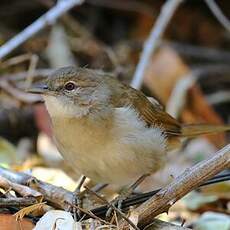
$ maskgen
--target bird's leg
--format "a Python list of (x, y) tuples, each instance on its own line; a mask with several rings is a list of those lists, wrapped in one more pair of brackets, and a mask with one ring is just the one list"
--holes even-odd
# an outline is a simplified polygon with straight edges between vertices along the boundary
[(146, 179), (146, 177), (150, 176), (150, 174), (145, 174), (143, 175), (136, 180), (138, 181), (136, 181), (128, 187), (128, 188), (130, 195), (131, 195), (134, 190)]
[(98, 192), (99, 192), (103, 189), (109, 185), (105, 183), (98, 183), (100, 184), (96, 184), (91, 190), (97, 193)]
[(77, 216), (80, 217), (81, 215), (80, 209), (76, 210), (76, 206), (81, 207), (82, 207), (82, 202), (81, 191), (80, 191), (82, 186), (86, 179), (87, 178), (83, 175), (82, 175), (79, 180), (79, 182), (75, 190), (74, 189), (74, 194), (72, 203), (73, 207), (72, 209), (74, 217), (75, 222), (77, 220)]
[[(122, 202), (130, 196), (133, 192), (150, 174), (145, 174), (140, 177), (132, 184), (127, 188), (122, 189), (117, 197), (110, 202), (113, 204), (113, 205), (118, 207), (118, 209), (121, 209), (122, 207)], [(111, 215), (112, 209), (113, 208), (109, 208), (106, 214), (106, 217), (109, 217)]]
[[(87, 190), (81, 191), (81, 189), (86, 179), (86, 178), (83, 174), (78, 181), (78, 184), (76, 188), (73, 193), (74, 193), (72, 204), (72, 209), (71, 211), (73, 212), (74, 220), (77, 221), (77, 217), (80, 218), (82, 213), (81, 213), (80, 209), (77, 209), (76, 206), (82, 208), (83, 203), (83, 199), (86, 192), (87, 194)], [(92, 189), (92, 191), (97, 192), (98, 192), (107, 186), (109, 184), (96, 184)]]

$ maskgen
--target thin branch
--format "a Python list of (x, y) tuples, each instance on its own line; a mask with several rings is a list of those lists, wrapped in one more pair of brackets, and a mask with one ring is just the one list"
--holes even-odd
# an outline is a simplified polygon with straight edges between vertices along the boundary
[(213, 105), (221, 103), (226, 103), (230, 102), (230, 91), (228, 90), (223, 90), (221, 91), (220, 91), (210, 94), (207, 96), (205, 96), (206, 99), (209, 104)]
[(54, 24), (59, 17), (75, 6), (78, 5), (82, 4), (84, 0), (59, 0), (56, 5), (43, 15), (17, 35), (0, 47), (0, 59), (1, 59), (7, 55), (12, 51), (41, 30), (47, 26), (50, 25)]
[[(143, 203), (152, 197), (158, 192), (162, 189), (158, 189), (152, 191), (132, 196), (128, 198), (122, 202), (122, 210), (126, 210), (131, 206), (137, 205)], [(206, 181), (202, 183), (199, 187), (205, 186), (230, 180), (230, 173), (222, 173), (218, 175), (217, 175)], [(91, 210), (95, 215), (102, 217), (104, 217), (108, 209), (108, 206), (106, 205), (102, 205), (104, 206), (101, 206)], [(83, 218), (85, 219), (89, 218), (87, 217)]]
[(31, 104), (42, 101), (42, 97), (39, 95), (30, 94), (20, 90), (12, 86), (8, 81), (0, 80), (0, 88), (6, 92), (8, 94), (12, 96), (16, 99), (22, 102)]
[(138, 64), (135, 72), (134, 77), (131, 83), (131, 86), (135, 88), (140, 88), (141, 86), (145, 71), (151, 57), (157, 46), (157, 44), (168, 24), (174, 13), (182, 1), (183, 0), (168, 0), (163, 6), (154, 26), (151, 31), (149, 37), (146, 41)]
[(39, 180), (34, 177), (24, 173), (16, 172), (11, 171), (2, 167), (0, 167), (0, 175), (10, 181), (14, 183), (25, 185), (37, 191), (43, 195), (44, 196), (44, 200), (48, 201), (52, 206), (57, 208), (67, 210), (69, 207), (69, 203), (72, 203), (74, 195), (75, 194), (61, 187), (58, 187), (48, 183)]
[(141, 227), (145, 226), (149, 224), (153, 221), (156, 216), (164, 212), (168, 212), (169, 208), (177, 201), (195, 188), (196, 188), (200, 185), (205, 181), (212, 177), (223, 170), (230, 167), (230, 144), (229, 144), (214, 154), (211, 158), (201, 162), (189, 169), (185, 170), (183, 174), (178, 177), (171, 183), (169, 185), (162, 189), (155, 195), (150, 199), (140, 206), (135, 210), (133, 210), (139, 214), (139, 222), (138, 226)]
[(75, 207), (77, 209), (86, 214), (90, 217), (95, 219), (105, 224), (110, 224), (110, 223), (93, 214), (90, 210), (86, 210), (80, 207), (80, 206), (69, 204)]
[(230, 57), (230, 52), (226, 50), (214, 48), (209, 48), (211, 47), (193, 45), (185, 43), (178, 42), (172, 41), (173, 42), (166, 41), (162, 41), (160, 45), (161, 46), (163, 47), (168, 45), (168, 46), (173, 48), (174, 49), (181, 55), (187, 57), (201, 60), (202, 59), (206, 61), (210, 61), (216, 63), (214, 64), (218, 64), (217, 62), (224, 64), (225, 63), (229, 63)]
[(122, 211), (114, 206), (113, 204), (109, 202), (104, 198), (95, 192), (90, 189), (86, 186), (85, 185), (86, 190), (90, 193), (94, 195), (98, 198), (104, 202), (109, 206), (123, 218), (133, 229), (138, 230), (140, 229), (127, 217), (126, 217), (124, 213), (122, 213)]
[(25, 83), (28, 89), (30, 87), (33, 81), (34, 72), (37, 66), (39, 59), (37, 55), (36, 54), (32, 54), (34, 55), (31, 55), (30, 61), (28, 69), (28, 73)]
[(12, 96), (17, 100), (21, 102), (32, 104), (34, 103), (43, 101), (41, 96), (28, 93), (24, 92), (28, 86), (28, 81), (29, 79), (29, 85), (32, 80), (36, 82), (37, 81), (44, 79), (48, 75), (53, 72), (53, 69), (34, 69), (31, 77), (28, 79), (28, 71), (18, 72), (20, 73), (6, 74), (2, 75), (0, 79), (0, 88), (6, 93)]
[(189, 89), (190, 88), (195, 84), (195, 80), (196, 80), (192, 73), (190, 73), (188, 74), (179, 80), (177, 82), (172, 91), (169, 99), (166, 105), (166, 110), (169, 114), (175, 118), (178, 118), (187, 101), (187, 93)]
[(27, 186), (11, 182), (11, 181), (5, 178), (0, 175), (0, 187), (5, 189), (9, 191), (12, 190), (16, 192), (22, 196), (25, 197), (31, 197), (38, 198), (42, 196), (42, 194), (38, 192), (37, 191), (32, 189)]
[(3, 68), (7, 68), (11, 66), (18, 65), (16, 64), (22, 63), (28, 61), (30, 62), (31, 60), (31, 58), (33, 55), (29, 53), (25, 53), (27, 54), (23, 54), (10, 58), (9, 58), (6, 60), (0, 63), (0, 67)]
[(79, 192), (80, 194), (80, 191), (86, 179), (87, 178), (83, 175), (81, 175), (80, 180), (79, 178), (78, 183), (74, 191), (74, 192), (78, 194)]
[[(1, 75), (0, 81), (4, 80), (15, 81), (23, 81), (27, 78), (28, 74), (28, 71), (24, 71), (22, 72), (7, 74), (5, 74)], [(45, 78), (46, 77), (54, 71), (54, 69), (35, 69), (33, 73), (33, 79), (36, 80), (41, 80)]]
[(230, 21), (223, 13), (220, 8), (214, 0), (205, 0), (206, 3), (209, 8), (214, 15), (222, 26), (229, 32), (230, 32)]
[(18, 207), (29, 206), (36, 204), (37, 202), (36, 198), (32, 197), (14, 197), (10, 198), (0, 198), (0, 208), (14, 207)]

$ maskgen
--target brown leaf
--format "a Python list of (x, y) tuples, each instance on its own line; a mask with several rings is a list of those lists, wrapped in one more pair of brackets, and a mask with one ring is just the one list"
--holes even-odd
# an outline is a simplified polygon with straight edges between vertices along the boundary
[(22, 220), (24, 216), (29, 214), (34, 211), (38, 209), (40, 209), (47, 203), (45, 202), (41, 202), (43, 203), (38, 203), (24, 208), (15, 213), (14, 216), (15, 216), (17, 221), (20, 220)]

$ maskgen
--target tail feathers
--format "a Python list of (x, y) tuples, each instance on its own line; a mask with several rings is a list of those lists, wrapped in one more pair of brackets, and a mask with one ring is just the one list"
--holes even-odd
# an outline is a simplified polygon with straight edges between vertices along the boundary
[(220, 132), (230, 131), (230, 125), (216, 125), (204, 124), (200, 124), (196, 125), (192, 124), (193, 125), (182, 125), (182, 129), (181, 130), (182, 136), (187, 137), (194, 137), (199, 135), (208, 134), (212, 134)]

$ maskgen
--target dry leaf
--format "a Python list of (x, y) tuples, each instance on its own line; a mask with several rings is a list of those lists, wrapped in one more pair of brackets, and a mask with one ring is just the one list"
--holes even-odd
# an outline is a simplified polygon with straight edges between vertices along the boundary
[(22, 219), (24, 216), (29, 214), (37, 209), (41, 209), (46, 203), (47, 202), (41, 202), (43, 203), (38, 203), (24, 208), (15, 213), (14, 216), (15, 216), (17, 221)]

